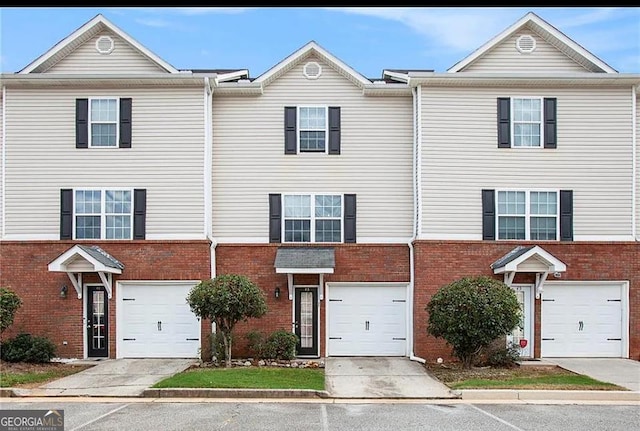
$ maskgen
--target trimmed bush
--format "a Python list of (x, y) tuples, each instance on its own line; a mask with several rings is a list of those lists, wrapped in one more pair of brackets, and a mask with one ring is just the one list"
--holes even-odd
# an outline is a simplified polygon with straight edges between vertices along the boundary
[(465, 368), (470, 368), (478, 354), (500, 336), (506, 336), (519, 324), (521, 312), (515, 292), (504, 283), (489, 277), (482, 276), (478, 277), (465, 277), (441, 288), (431, 299), (426, 308), (429, 314), (427, 331), (435, 337), (444, 338), (453, 349), (453, 355), (460, 359)]
[(513, 367), (520, 359), (520, 348), (516, 343), (511, 343), (507, 346), (490, 348), (486, 351), (484, 364), (487, 365), (497, 367)]
[(47, 363), (55, 356), (56, 347), (52, 341), (45, 337), (36, 336), (26, 333), (22, 333), (13, 338), (2, 343), (0, 350), (0, 357), (5, 361), (12, 362)]
[(298, 342), (298, 338), (296, 334), (290, 332), (283, 329), (278, 329), (270, 334), (267, 338), (264, 333), (257, 331), (251, 331), (246, 334), (248, 341), (249, 348), (254, 356), (263, 359), (281, 359), (290, 360), (295, 358), (296, 352), (295, 348)]
[(16, 313), (22, 304), (21, 300), (16, 293), (9, 289), (5, 288), (0, 288), (0, 334), (5, 331), (8, 327), (12, 325)]

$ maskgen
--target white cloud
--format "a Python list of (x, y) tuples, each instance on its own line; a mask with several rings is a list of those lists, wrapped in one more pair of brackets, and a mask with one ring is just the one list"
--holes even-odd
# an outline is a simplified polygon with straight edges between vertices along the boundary
[(161, 28), (172, 27), (173, 24), (165, 20), (161, 19), (151, 19), (141, 18), (134, 20), (139, 24), (151, 27)]
[(150, 13), (161, 14), (171, 14), (191, 16), (197, 15), (216, 14), (239, 14), (255, 8), (245, 7), (132, 7), (130, 8), (116, 8), (122, 10), (131, 10)]
[(579, 27), (609, 20), (615, 15), (617, 11), (621, 10), (621, 8), (599, 8), (579, 15), (575, 15), (568, 18), (559, 18), (554, 24), (555, 27), (560, 28), (565, 28)]
[(399, 22), (407, 26), (417, 33), (427, 37), (437, 44), (459, 51), (468, 51), (476, 48), (485, 41), (490, 39), (502, 31), (519, 18), (525, 14), (520, 11), (507, 8), (470, 8), (466, 9), (444, 8), (409, 8), (405, 7), (393, 8), (370, 8), (353, 7), (351, 8), (326, 8), (331, 10), (353, 14), (372, 16)]

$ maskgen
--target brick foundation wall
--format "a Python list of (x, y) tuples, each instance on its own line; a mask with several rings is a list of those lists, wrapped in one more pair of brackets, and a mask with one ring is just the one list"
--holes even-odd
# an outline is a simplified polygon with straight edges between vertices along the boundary
[[(123, 272), (113, 277), (113, 296), (109, 301), (109, 357), (116, 358), (116, 314), (115, 310), (116, 298), (115, 282), (119, 280), (191, 280), (206, 279), (210, 277), (210, 252), (208, 241), (124, 241), (110, 242), (38, 241), (2, 241), (0, 245), (0, 286), (11, 289), (19, 295), (23, 303), (17, 314), (13, 325), (3, 334), (3, 338), (11, 337), (20, 332), (28, 332), (34, 335), (47, 336), (56, 344), (58, 357), (83, 358), (83, 300), (79, 299), (66, 273), (48, 272), (48, 264), (75, 244), (98, 245), (125, 265)], [(99, 282), (97, 275), (84, 274), (83, 283)], [(60, 298), (59, 293), (62, 285), (68, 285), (67, 298)], [(203, 335), (211, 330), (208, 322), (202, 322)], [(203, 353), (208, 349), (208, 342), (202, 337)]]
[[(528, 245), (524, 242), (462, 241), (417, 241), (414, 246), (415, 254), (414, 343), (415, 355), (434, 361), (437, 357), (450, 358), (451, 348), (442, 340), (431, 337), (427, 333), (428, 314), (425, 310), (426, 305), (439, 288), (462, 277), (484, 275), (491, 276), (503, 281), (503, 275), (494, 275), (489, 265), (519, 245)], [(629, 357), (640, 361), (640, 244), (636, 242), (613, 242), (607, 243), (583, 242), (551, 243), (534, 243), (559, 259), (567, 265), (567, 270), (559, 280), (629, 280)], [(535, 348), (534, 357), (540, 357), (540, 331), (541, 311), (540, 300), (535, 300)], [(513, 283), (533, 283), (534, 277), (530, 274), (518, 274)]]
[[(267, 335), (277, 329), (292, 330), (293, 302), (288, 299), (287, 274), (276, 274), (274, 265), (277, 249), (283, 244), (225, 244), (216, 246), (216, 274), (236, 273), (248, 276), (253, 281), (264, 291), (268, 309), (267, 314), (261, 318), (239, 323), (234, 330), (233, 356), (249, 356), (245, 334), (252, 329), (258, 329)], [(324, 275), (324, 282), (409, 282), (410, 277), (409, 258), (409, 247), (405, 244), (335, 244), (335, 273)], [(325, 301), (320, 301), (320, 355), (325, 356)], [(296, 275), (294, 283), (305, 284), (318, 284), (318, 275)], [(275, 286), (280, 287), (281, 295), (277, 300), (274, 296)]]

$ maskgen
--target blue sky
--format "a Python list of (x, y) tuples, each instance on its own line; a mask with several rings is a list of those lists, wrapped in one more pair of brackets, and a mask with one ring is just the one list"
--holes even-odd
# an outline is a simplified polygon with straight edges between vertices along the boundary
[(640, 73), (640, 8), (554, 8), (544, 7), (518, 8), (489, 7), (473, 8), (361, 7), (339, 8), (303, 7), (207, 8), (190, 7), (152, 8), (92, 7), (16, 8), (0, 8), (0, 67), (2, 72), (17, 72), (96, 15), (100, 13), (132, 37), (178, 69), (249, 68), (251, 77), (256, 77), (308, 42), (314, 40), (331, 53), (367, 77), (380, 77), (382, 69), (431, 69), (442, 73), (530, 11), (535, 13), (615, 69), (623, 73)]

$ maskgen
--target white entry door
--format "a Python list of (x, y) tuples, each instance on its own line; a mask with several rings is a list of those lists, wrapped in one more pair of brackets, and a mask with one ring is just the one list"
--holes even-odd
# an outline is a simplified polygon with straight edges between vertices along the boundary
[(200, 321), (192, 312), (186, 300), (189, 291), (196, 283), (174, 282), (120, 283), (117, 301), (117, 358), (199, 358), (200, 338)]
[(406, 285), (393, 285), (380, 283), (362, 284), (350, 284), (331, 285), (328, 289), (327, 307), (328, 331), (328, 356), (406, 356), (407, 342), (407, 327), (406, 322), (407, 314)]
[(514, 290), (522, 311), (521, 319), (518, 325), (507, 338), (508, 342), (520, 346), (519, 353), (521, 357), (526, 358), (533, 357), (533, 324), (532, 311), (533, 299), (532, 292), (533, 290), (531, 285), (513, 285), (512, 288)]
[(541, 343), (541, 357), (622, 357), (625, 340), (623, 328), (623, 309), (626, 302), (621, 284), (595, 283), (579, 284), (546, 284), (542, 296)]

